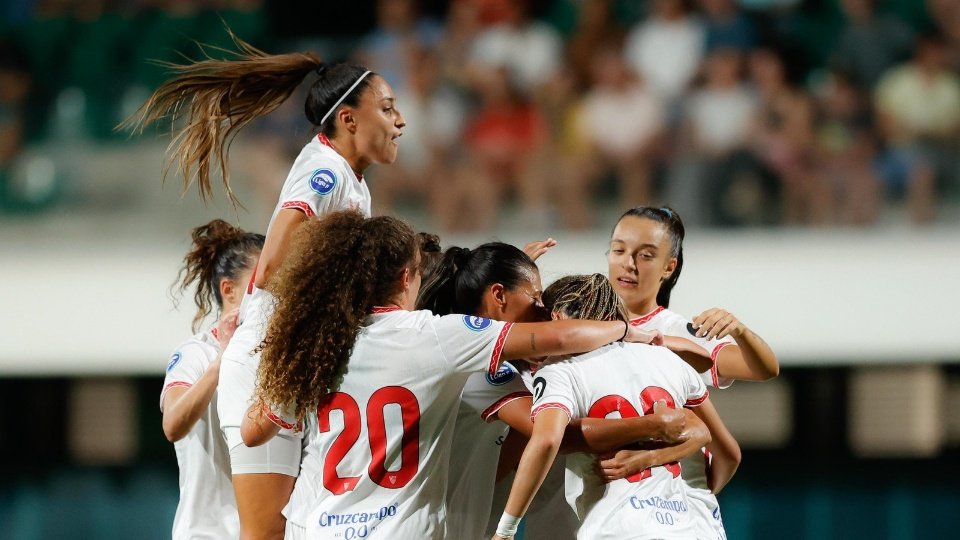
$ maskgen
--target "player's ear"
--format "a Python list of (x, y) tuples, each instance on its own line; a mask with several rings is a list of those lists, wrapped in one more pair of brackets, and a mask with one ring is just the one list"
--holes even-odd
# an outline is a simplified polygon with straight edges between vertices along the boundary
[(220, 298), (224, 300), (230, 300), (233, 304), (236, 299), (232, 297), (239, 291), (244, 289), (237, 287), (233, 280), (226, 278), (221, 278), (219, 285)]
[(495, 283), (490, 286), (488, 290), (496, 306), (502, 311), (507, 305), (506, 291), (503, 285), (499, 283)]
[(410, 267), (406, 267), (401, 271), (400, 278), (401, 291), (407, 291), (414, 277)]
[(353, 108), (348, 106), (344, 106), (337, 112), (337, 116), (341, 121), (350, 133), (356, 133), (357, 126), (356, 126), (355, 112)]
[(661, 281), (665, 281), (670, 278), (672, 274), (676, 269), (678, 261), (677, 257), (671, 257), (667, 262), (662, 273), (661, 277)]

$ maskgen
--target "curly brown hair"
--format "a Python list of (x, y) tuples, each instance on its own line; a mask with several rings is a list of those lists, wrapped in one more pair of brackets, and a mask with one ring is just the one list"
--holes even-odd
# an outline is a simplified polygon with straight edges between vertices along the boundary
[(601, 321), (628, 320), (627, 312), (606, 276), (597, 273), (590, 275), (570, 275), (559, 279), (545, 289), (542, 296), (545, 308), (550, 312), (560, 312), (574, 319), (596, 320)]
[(405, 269), (416, 272), (419, 246), (415, 233), (404, 221), (389, 216), (366, 218), (356, 210), (330, 213), (317, 220), (308, 220), (297, 231), (287, 257), (270, 284), (270, 290), (276, 297), (277, 302), (260, 349), (262, 354), (258, 372), (258, 400), (303, 419), (307, 411), (317, 407), (326, 396), (338, 389), (347, 371), (348, 361), (356, 341), (359, 328), (373, 307), (387, 303), (401, 290), (400, 276)]
[(222, 308), (220, 285), (222, 279), (236, 280), (243, 272), (255, 264), (264, 244), (264, 235), (247, 232), (221, 219), (215, 219), (206, 224), (195, 228), (191, 232), (192, 241), (190, 251), (185, 255), (183, 264), (174, 283), (177, 295), (173, 300), (178, 303), (179, 297), (195, 282), (194, 301), (198, 309), (192, 321), (192, 330), (197, 333), (200, 324), (207, 315), (213, 311), (214, 307)]

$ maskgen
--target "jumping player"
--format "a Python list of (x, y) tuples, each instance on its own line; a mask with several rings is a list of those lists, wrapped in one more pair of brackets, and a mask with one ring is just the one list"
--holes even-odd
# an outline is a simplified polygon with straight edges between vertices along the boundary
[(252, 449), (243, 445), (240, 435), (241, 420), (252, 399), (259, 356), (253, 352), (263, 339), (273, 300), (265, 288), (287, 253), (293, 231), (309, 218), (344, 209), (355, 209), (370, 216), (370, 193), (362, 174), (370, 164), (392, 164), (397, 156), (397, 141), (405, 124), (391, 88), (383, 78), (361, 66), (345, 64), (328, 65), (313, 53), (268, 55), (237, 39), (240, 52), (230, 61), (208, 60), (175, 67), (178, 75), (160, 87), (142, 108), (134, 122), (141, 128), (162, 118), (186, 115), (186, 124), (170, 146), (183, 175), (185, 190), (193, 180), (193, 169), (202, 197), (212, 194), (210, 171), (218, 164), (226, 192), (233, 201), (226, 154), (233, 136), (252, 120), (277, 108), (310, 73), (317, 75), (305, 103), (306, 118), (320, 131), (303, 148), (287, 177), (268, 227), (264, 248), (240, 311), (240, 326), (223, 356), (218, 408), (222, 428), (230, 449), (234, 488), (239, 508), (242, 537), (246, 540), (281, 539), (285, 531), (281, 511), (292, 490), (301, 459), (301, 434), (287, 429), (262, 448)]
[(364, 218), (359, 212), (337, 212), (305, 225), (272, 287), (278, 301), (264, 341), (258, 379), (259, 402), (243, 420), (243, 439), (252, 446), (266, 442), (280, 430), (306, 420), (308, 435), (301, 474), (286, 509), (288, 537), (444, 538), (444, 486), (456, 408), (467, 376), (475, 372), (496, 373), (503, 359), (586, 350), (620, 339), (635, 341), (650, 336), (619, 322), (573, 321), (510, 324), (473, 316), (453, 315), (439, 318), (426, 311), (412, 311), (421, 281), (416, 236), (404, 222), (390, 217)]
[(194, 299), (198, 309), (193, 321), (193, 331), (197, 331), (204, 318), (215, 310), (219, 318), (218, 326), (197, 334), (177, 347), (168, 364), (160, 404), (163, 415), (162, 425), (165, 435), (175, 446), (179, 468), (180, 499), (173, 525), (173, 538), (235, 538), (240, 534), (236, 503), (232, 487), (228, 449), (220, 431), (215, 399), (222, 351), (236, 328), (237, 311), (245, 288), (263, 244), (264, 236), (240, 230), (221, 220), (215, 220), (192, 231), (192, 248), (185, 257), (178, 281), (181, 292), (196, 284)]

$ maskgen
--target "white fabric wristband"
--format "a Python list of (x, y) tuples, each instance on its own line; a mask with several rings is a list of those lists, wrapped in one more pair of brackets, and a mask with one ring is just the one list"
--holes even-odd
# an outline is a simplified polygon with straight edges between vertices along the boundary
[(523, 516), (513, 516), (505, 512), (502, 515), (498, 524), (496, 534), (501, 537), (506, 538), (513, 538), (517, 532), (519, 524)]

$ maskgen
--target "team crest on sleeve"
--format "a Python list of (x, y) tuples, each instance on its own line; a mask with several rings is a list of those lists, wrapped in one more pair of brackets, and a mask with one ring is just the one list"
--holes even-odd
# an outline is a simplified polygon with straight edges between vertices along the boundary
[(177, 352), (172, 355), (172, 356), (167, 366), (166, 371), (169, 372), (179, 363), (182, 357), (181, 353)]
[(488, 372), (485, 376), (488, 383), (494, 386), (501, 386), (513, 380), (517, 374), (517, 372), (513, 366), (508, 363), (503, 363), (496, 373), (492, 377)]
[(317, 169), (312, 175), (309, 181), (309, 184), (312, 190), (321, 195), (327, 195), (331, 193), (335, 187), (338, 180), (335, 172), (330, 169), (324, 168), (322, 169)]
[(490, 326), (492, 322), (491, 320), (483, 317), (467, 315), (463, 315), (463, 319), (464, 323), (468, 329), (479, 332), (484, 330)]

